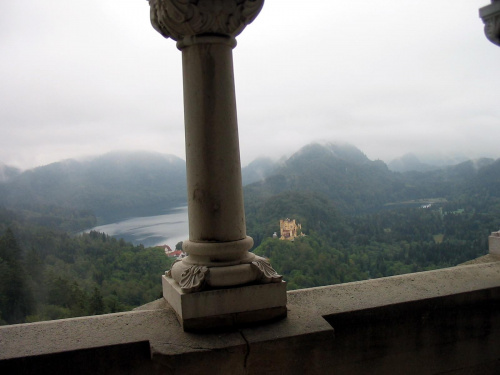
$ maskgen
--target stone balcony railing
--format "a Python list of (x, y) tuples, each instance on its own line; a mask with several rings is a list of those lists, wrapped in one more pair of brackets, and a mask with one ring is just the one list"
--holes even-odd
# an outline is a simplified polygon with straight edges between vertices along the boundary
[[(0, 327), (0, 374), (7, 374), (336, 374), (496, 374), (500, 368), (500, 255), (490, 254), (460, 266), (438, 270), (288, 292), (288, 317), (284, 320), (233, 331), (198, 334), (184, 332), (170, 306), (162, 299), (143, 306), (131, 312)], [(494, 246), (500, 237), (491, 234), (490, 243)]]

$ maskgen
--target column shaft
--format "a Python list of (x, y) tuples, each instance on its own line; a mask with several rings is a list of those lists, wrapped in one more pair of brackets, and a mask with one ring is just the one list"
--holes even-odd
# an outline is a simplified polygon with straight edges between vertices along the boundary
[(234, 38), (224, 37), (201, 37), (190, 37), (177, 45), (182, 51), (185, 119), (187, 179), (189, 223), (189, 239), (196, 242), (213, 241), (222, 242), (243, 240), (246, 235), (241, 176), (236, 105), (234, 84), (232, 50), (235, 44)]

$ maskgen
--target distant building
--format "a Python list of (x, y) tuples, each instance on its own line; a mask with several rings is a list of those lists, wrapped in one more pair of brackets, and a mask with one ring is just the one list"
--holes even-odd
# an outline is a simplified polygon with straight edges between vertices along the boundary
[(163, 248), (167, 257), (171, 257), (182, 258), (186, 256), (186, 254), (181, 250), (173, 250), (167, 245), (161, 245), (157, 247)]
[(169, 257), (183, 258), (187, 255), (181, 250), (175, 250), (165, 254)]
[(165, 244), (166, 245), (162, 245), (156, 246), (162, 248), (163, 248), (166, 254), (172, 252), (172, 250), (169, 246)]
[(280, 220), (280, 240), (289, 240), (293, 241), (296, 237), (305, 235), (301, 233), (301, 224), (296, 223), (295, 219), (290, 219), (288, 218), (284, 220)]

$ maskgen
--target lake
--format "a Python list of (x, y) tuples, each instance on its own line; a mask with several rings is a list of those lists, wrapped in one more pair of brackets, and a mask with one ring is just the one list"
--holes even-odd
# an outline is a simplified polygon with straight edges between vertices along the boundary
[(188, 239), (189, 228), (188, 227), (188, 219), (187, 206), (170, 209), (165, 213), (160, 215), (143, 217), (135, 217), (114, 223), (97, 226), (86, 231), (92, 230), (105, 233), (116, 238), (121, 238), (136, 245), (141, 244), (147, 247), (162, 245), (169, 245), (173, 250), (177, 243)]

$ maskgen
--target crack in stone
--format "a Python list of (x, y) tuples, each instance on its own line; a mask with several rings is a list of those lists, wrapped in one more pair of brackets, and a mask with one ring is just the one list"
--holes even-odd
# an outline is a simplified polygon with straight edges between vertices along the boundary
[(247, 364), (250, 353), (250, 345), (243, 332), (240, 330), (239, 332), (241, 335), (246, 344), (246, 351), (244, 361), (244, 366), (245, 370), (247, 368)]
[(202, 350), (213, 351), (213, 348), (201, 347), (199, 347), (187, 345), (177, 344), (179, 343), (164, 342), (163, 345), (169, 345), (182, 348), (186, 348), (196, 350)]

